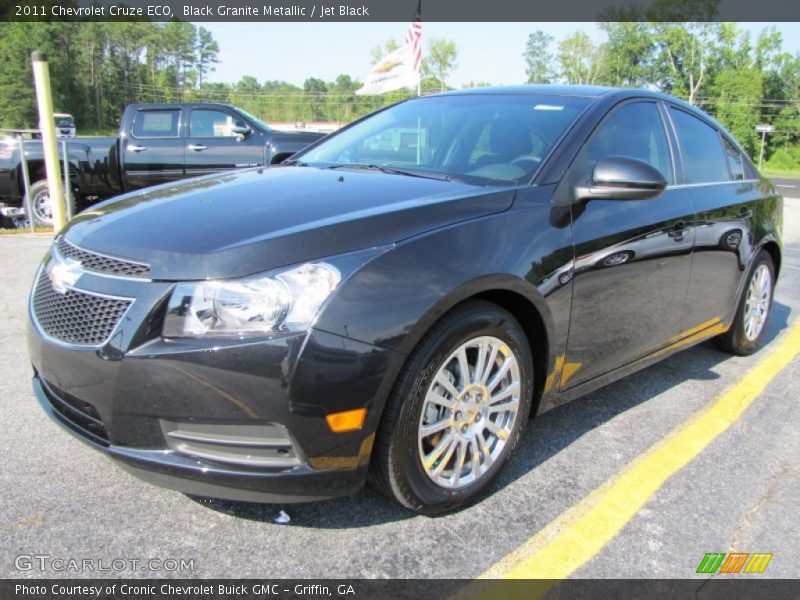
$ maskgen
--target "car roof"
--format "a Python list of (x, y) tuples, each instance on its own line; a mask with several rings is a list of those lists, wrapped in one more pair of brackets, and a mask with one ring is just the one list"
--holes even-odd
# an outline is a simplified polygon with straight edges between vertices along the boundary
[(631, 97), (646, 97), (672, 101), (681, 104), (686, 104), (678, 99), (657, 91), (644, 89), (581, 85), (554, 85), (531, 84), (527, 85), (479, 87), (444, 92), (436, 96), (461, 95), (543, 95), (580, 97), (598, 100), (612, 98), (620, 100)]

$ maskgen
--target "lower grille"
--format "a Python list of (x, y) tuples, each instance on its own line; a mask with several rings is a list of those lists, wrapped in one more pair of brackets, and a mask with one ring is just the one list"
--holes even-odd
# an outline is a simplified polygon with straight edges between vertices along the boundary
[(179, 453), (200, 459), (221, 463), (255, 467), (268, 467), (290, 469), (301, 465), (300, 458), (288, 433), (284, 427), (276, 423), (246, 424), (179, 422), (162, 420), (161, 425), (169, 448)]
[(101, 296), (86, 292), (68, 289), (62, 294), (55, 290), (45, 269), (41, 270), (32, 298), (32, 307), (37, 323), (46, 334), (56, 339), (69, 343), (80, 345), (101, 345), (109, 339), (118, 323), (132, 302), (131, 300)]
[(96, 442), (105, 444), (109, 443), (108, 435), (101, 418), (93, 406), (55, 387), (40, 379), (43, 388), (49, 401), (55, 412), (75, 429), (79, 430), (84, 436)]

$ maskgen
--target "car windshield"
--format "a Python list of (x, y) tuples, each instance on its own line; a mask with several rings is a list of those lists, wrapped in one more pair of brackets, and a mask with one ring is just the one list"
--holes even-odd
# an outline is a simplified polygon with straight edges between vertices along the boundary
[(54, 118), (56, 127), (74, 127), (74, 120), (72, 116), (55, 116)]
[(456, 179), (481, 185), (522, 183), (530, 180), (543, 160), (590, 100), (586, 98), (567, 96), (494, 94), (465, 94), (437, 96), (415, 99), (392, 106), (328, 138), (323, 142), (296, 157), (295, 164), (329, 168), (378, 169), (395, 173)]
[(244, 110), (240, 108), (236, 107), (239, 112), (264, 131), (269, 131), (271, 130), (270, 126), (265, 123), (256, 117)]

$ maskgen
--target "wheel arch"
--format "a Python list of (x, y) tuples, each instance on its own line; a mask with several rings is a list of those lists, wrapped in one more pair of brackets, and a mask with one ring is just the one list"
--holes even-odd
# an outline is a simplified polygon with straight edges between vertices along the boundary
[(546, 384), (555, 367), (555, 357), (557, 353), (554, 348), (555, 328), (552, 317), (546, 301), (533, 286), (515, 277), (499, 275), (483, 277), (465, 284), (443, 298), (432, 307), (428, 311), (408, 334), (402, 345), (402, 350), (407, 356), (411, 354), (431, 328), (446, 314), (460, 305), (473, 300), (483, 300), (497, 305), (511, 313), (520, 324), (528, 340), (534, 363), (534, 398), (530, 413), (534, 415), (546, 390)]
[(781, 262), (781, 248), (775, 240), (770, 239), (760, 247), (769, 254), (772, 259), (775, 271), (775, 279), (777, 279), (780, 272)]

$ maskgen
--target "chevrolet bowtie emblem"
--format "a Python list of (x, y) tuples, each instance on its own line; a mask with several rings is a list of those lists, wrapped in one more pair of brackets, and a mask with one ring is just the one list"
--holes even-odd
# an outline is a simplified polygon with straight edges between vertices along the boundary
[(80, 262), (73, 259), (67, 259), (64, 261), (54, 261), (48, 268), (47, 273), (54, 288), (59, 294), (66, 294), (69, 288), (73, 287), (80, 278), (83, 273), (82, 266)]

